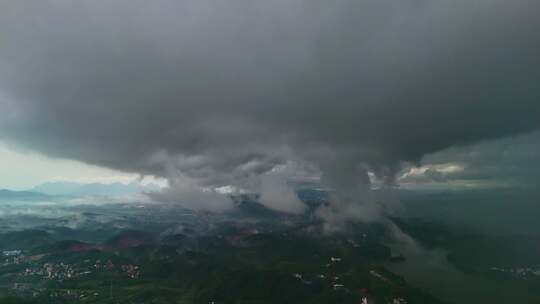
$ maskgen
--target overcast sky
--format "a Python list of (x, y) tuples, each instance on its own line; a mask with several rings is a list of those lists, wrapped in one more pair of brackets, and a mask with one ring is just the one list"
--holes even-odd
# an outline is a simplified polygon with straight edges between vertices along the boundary
[[(452, 0), (324, 0), (226, 1), (200, 0), (170, 1), (8, 1), (0, 3), (0, 139), (5, 145), (72, 162), (54, 161), (69, 179), (76, 170), (83, 176), (146, 174), (167, 178), (171, 187), (153, 198), (166, 201), (191, 201), (205, 209), (220, 209), (229, 202), (208, 190), (224, 187), (262, 192), (267, 205), (286, 212), (301, 212), (302, 208), (283, 179), (319, 176), (322, 184), (337, 190), (337, 206), (348, 206), (363, 198), (373, 179), (388, 185), (459, 180), (465, 186), (484, 180), (519, 183), (534, 181), (538, 147), (537, 130), (540, 124), (540, 3), (536, 0)], [(1, 171), (3, 181), (19, 175), (15, 164), (20, 163), (21, 171), (31, 172), (21, 155), (2, 151), (10, 165)], [(35, 164), (34, 172), (43, 172), (53, 161), (45, 157)], [(80, 163), (109, 168), (99, 170)]]

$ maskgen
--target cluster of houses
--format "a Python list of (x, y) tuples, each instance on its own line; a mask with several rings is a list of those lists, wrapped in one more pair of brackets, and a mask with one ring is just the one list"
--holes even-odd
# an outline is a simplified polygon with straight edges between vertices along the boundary
[(2, 254), (5, 257), (19, 256), (22, 255), (22, 250), (5, 250), (7, 251), (3, 251)]
[(3, 265), (6, 266), (14, 264), (19, 264), (23, 262), (24, 260), (24, 256), (21, 250), (9, 250), (5, 251), (2, 251), (2, 256), (4, 261)]
[[(83, 267), (79, 267), (70, 264), (66, 264), (62, 262), (58, 263), (45, 263), (40, 266), (31, 267), (27, 267), (22, 274), (24, 276), (39, 276), (43, 278), (56, 280), (60, 281), (67, 280), (91, 274), (94, 271), (112, 271), (119, 270), (120, 273), (134, 279), (139, 278), (140, 274), (139, 266), (128, 264), (124, 264), (117, 268), (110, 260), (103, 262), (101, 260), (97, 260), (89, 266)], [(85, 262), (89, 263), (91, 261), (87, 260)]]
[(130, 264), (124, 264), (126, 265), (121, 265), (121, 269), (123, 273), (124, 273), (129, 277), (133, 279), (135, 279), (139, 277), (140, 275), (139, 266), (134, 265)]
[[(316, 278), (321, 280), (325, 280), (328, 278), (331, 282), (331, 286), (334, 291), (344, 291), (349, 292), (349, 289), (346, 288), (345, 285), (340, 282), (340, 276), (332, 276), (328, 277), (324, 274), (317, 274)], [(407, 304), (406, 299), (401, 297), (393, 297), (388, 304)], [(370, 275), (379, 279), (383, 281), (390, 281), (385, 276), (374, 270), (370, 270)], [(301, 281), (305, 284), (311, 284), (311, 281), (306, 279), (301, 273), (293, 273), (293, 277)], [(339, 257), (330, 257), (330, 262), (324, 266), (328, 267), (343, 260)], [(367, 295), (361, 297), (361, 304), (369, 304), (374, 303)], [(362, 294), (367, 294), (367, 290), (362, 289)]]
[[(133, 279), (140, 278), (140, 270), (139, 266), (127, 263), (116, 266), (112, 261), (108, 260), (104, 261), (98, 260), (92, 261), (86, 260), (80, 265), (74, 265), (61, 262), (57, 263), (53, 262), (48, 262), (40, 264), (34, 263), (28, 263), (27, 267), (17, 275), (27, 277), (36, 276), (42, 279), (51, 280), (60, 282), (91, 274), (95, 272), (112, 271)], [(92, 291), (61, 289), (55, 289), (49, 292), (39, 284), (25, 283), (13, 283), (10, 287), (11, 292), (20, 296), (27, 297), (34, 297), (41, 296), (45, 293), (48, 297), (73, 301), (74, 300), (82, 300), (95, 299), (99, 297), (99, 293)], [(3, 256), (11, 259), (24, 257), (21, 251), (3, 252)], [(34, 261), (29, 256), (24, 262)]]
[(40, 276), (49, 279), (55, 279), (59, 280), (70, 279), (79, 276), (80, 274), (72, 265), (61, 263), (55, 264), (57, 263), (46, 263), (41, 266), (31, 267), (27, 267), (22, 274), (24, 276)]
[(61, 299), (65, 301), (69, 301), (71, 303), (76, 300), (80, 300), (82, 301), (92, 299), (96, 299), (99, 295), (99, 293), (94, 291), (79, 290), (65, 289), (55, 289), (52, 291), (47, 291), (47, 289), (42, 287), (36, 287), (35, 285), (27, 283), (13, 283), (10, 288), (10, 291), (20, 296), (25, 297), (36, 297), (41, 296), (44, 294), (53, 299)]
[(491, 267), (491, 270), (494, 271), (505, 273), (515, 277), (526, 278), (532, 276), (540, 276), (540, 266), (536, 266), (538, 267), (521, 267), (509, 268), (495, 267)]

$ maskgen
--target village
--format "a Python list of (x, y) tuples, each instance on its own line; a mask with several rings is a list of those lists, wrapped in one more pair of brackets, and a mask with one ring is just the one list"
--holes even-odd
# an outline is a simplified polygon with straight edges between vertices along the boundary
[(140, 267), (129, 263), (115, 264), (110, 260), (94, 260), (86, 259), (79, 263), (55, 262), (51, 261), (41, 262), (46, 256), (45, 254), (26, 256), (22, 250), (2, 251), (3, 262), (0, 266), (0, 269), (7, 266), (23, 267), (23, 269), (17, 272), (12, 274), (13, 279), (8, 289), (17, 296), (34, 298), (46, 295), (50, 298), (56, 298), (69, 301), (78, 300), (85, 300), (99, 297), (101, 293), (91, 290), (86, 290), (65, 288), (51, 289), (45, 287), (47, 283), (62, 283), (94, 274), (119, 275), (128, 279), (138, 279), (141, 274)]
[(510, 275), (514, 277), (521, 278), (525, 279), (532, 276), (540, 276), (540, 266), (537, 266), (533, 267), (507, 267), (509, 268), (501, 267), (491, 267), (490, 270), (493, 271)]
[[(304, 274), (300, 273), (294, 273), (293, 276), (296, 279), (300, 281), (304, 284), (309, 285), (313, 283), (313, 280), (318, 280), (327, 281), (335, 292), (351, 292), (351, 290), (344, 285), (341, 281), (340, 276), (320, 273), (310, 277)], [(361, 304), (370, 304), (375, 302), (370, 299), (369, 293), (366, 288), (360, 288), (362, 295)], [(390, 280), (375, 270), (370, 270), (369, 273), (373, 277), (385, 282), (389, 283)], [(323, 268), (329, 268), (338, 263), (342, 262), (342, 258), (338, 257), (330, 257), (329, 263), (325, 264)], [(406, 304), (408, 303), (406, 299), (402, 297), (393, 297), (388, 304)], [(348, 241), (354, 246), (355, 244)]]

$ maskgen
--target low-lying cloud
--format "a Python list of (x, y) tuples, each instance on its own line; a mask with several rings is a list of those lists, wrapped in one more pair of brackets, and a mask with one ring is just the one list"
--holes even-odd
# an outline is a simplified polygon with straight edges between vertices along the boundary
[(287, 177), (276, 173), (268, 173), (260, 176), (260, 189), (258, 189), (260, 194), (259, 202), (263, 205), (275, 210), (288, 213), (299, 214), (303, 213), (306, 209), (306, 205), (301, 201), (293, 190), (287, 183)]
[[(393, 184), (402, 161), (417, 162), (426, 154), (487, 139), (495, 139), (537, 129), (540, 121), (540, 35), (540, 2), (535, 0), (425, 1), (414, 0), (262, 1), (218, 1), (200, 0), (147, 2), (124, 0), (100, 2), (44, 1), (13, 1), (0, 4), (0, 139), (55, 157), (73, 159), (125, 171), (168, 178), (171, 188), (153, 196), (158, 200), (181, 201), (195, 208), (222, 210), (231, 204), (213, 188), (231, 186), (244, 190), (273, 169), (291, 162), (319, 168), (324, 184), (337, 190), (335, 206), (351, 206), (367, 199), (363, 194), (369, 187), (368, 169), (387, 184)], [(281, 183), (271, 182), (261, 189), (273, 189), (263, 197), (263, 203), (281, 210), (299, 212), (301, 207)], [(281, 205), (283, 196), (291, 205)]]

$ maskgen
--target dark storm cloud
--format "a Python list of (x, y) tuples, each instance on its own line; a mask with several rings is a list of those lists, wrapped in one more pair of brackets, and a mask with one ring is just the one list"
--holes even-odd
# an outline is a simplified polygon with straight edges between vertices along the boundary
[(453, 146), (512, 135), (538, 128), (540, 115), (540, 2), (535, 0), (423, 1), (414, 0), (262, 1), (239, 1), (186, 0), (180, 1), (15, 1), (0, 3), (0, 138), (54, 157), (68, 158), (128, 171), (169, 177), (177, 175), (176, 171), (204, 186), (249, 186), (251, 177), (260, 175), (287, 161), (316, 163), (330, 184), (351, 188), (344, 180), (366, 183), (366, 167), (391, 183), (401, 161), (418, 161), (423, 155)]

